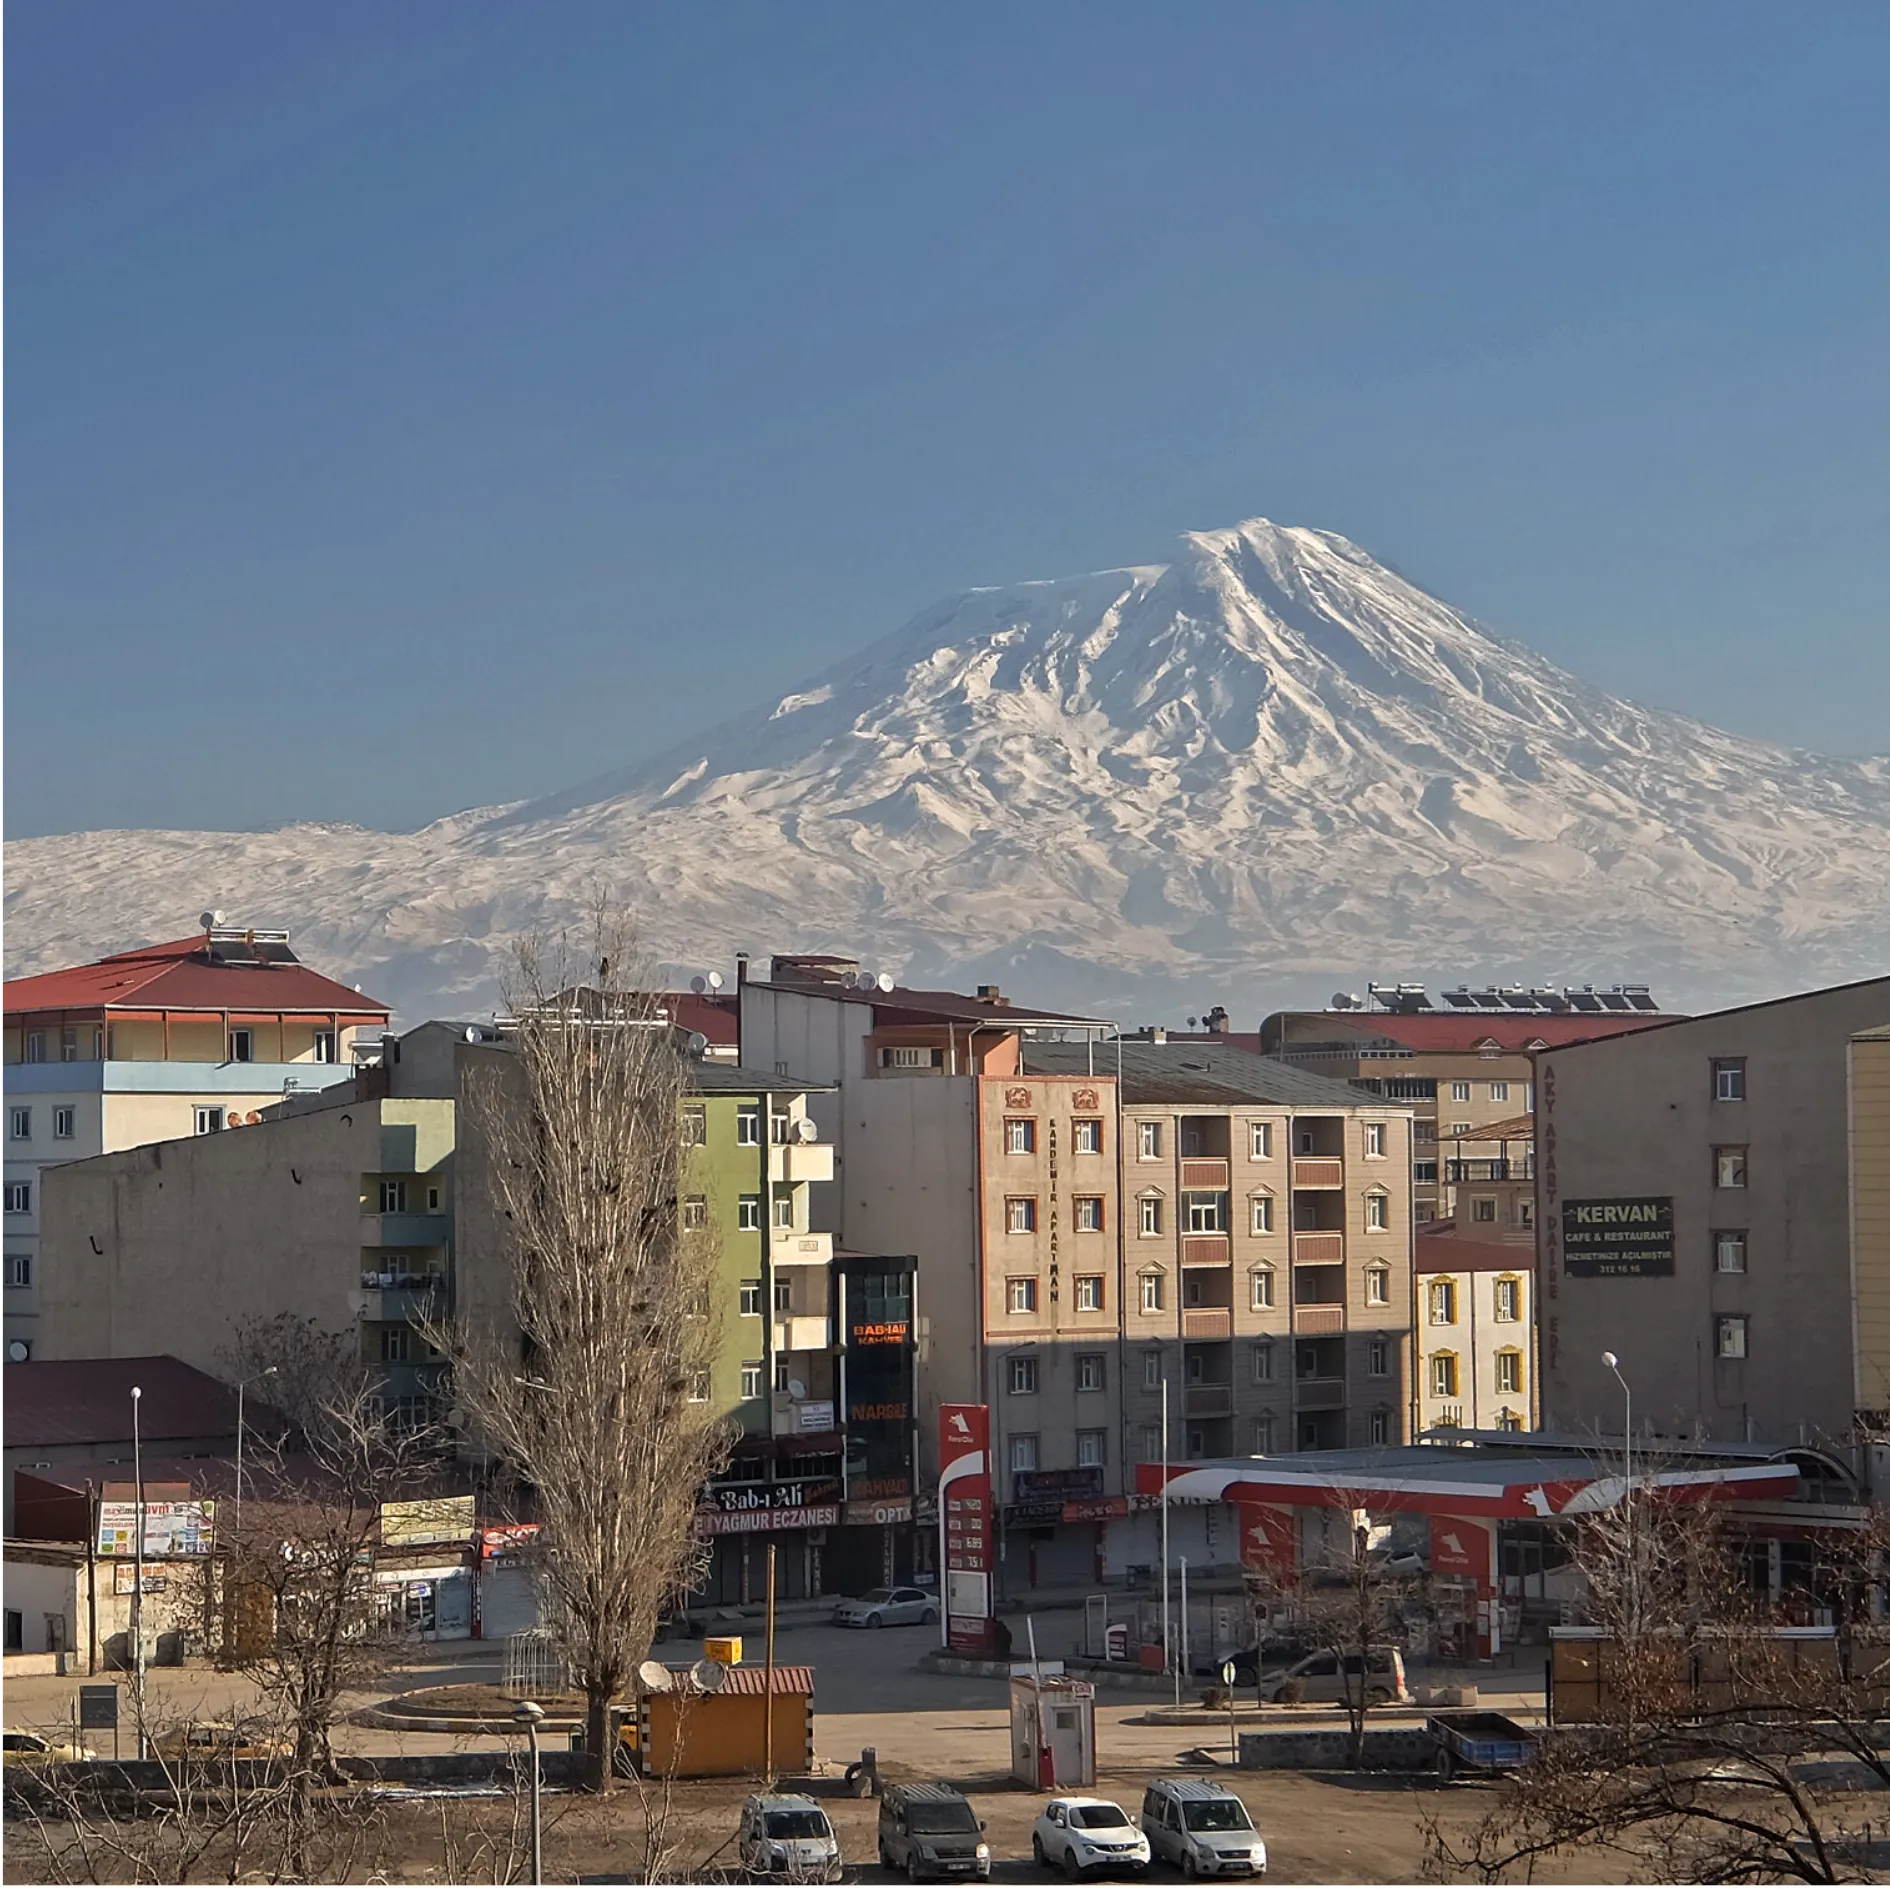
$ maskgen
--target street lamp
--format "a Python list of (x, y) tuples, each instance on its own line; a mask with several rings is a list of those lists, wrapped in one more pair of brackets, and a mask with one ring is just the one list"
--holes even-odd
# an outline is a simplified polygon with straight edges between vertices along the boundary
[[(529, 1832), (531, 1867), (531, 1883), (538, 1885), (543, 1883), (542, 1864), (540, 1801), (540, 1770), (538, 1729), (545, 1716), (543, 1708), (531, 1701), (522, 1701), (513, 1708), (512, 1718), (525, 1729), (530, 1753), (530, 1799)], [(606, 1763), (615, 1756), (607, 1752)]]
[[(235, 1504), (234, 1533), (239, 1552), (242, 1538), (244, 1415), (245, 1381), (239, 1377), (237, 1384), (236, 1440), (235, 1461)], [(259, 1381), (278, 1374), (279, 1367), (271, 1365), (256, 1374)]]
[(1620, 1369), (1618, 1357), (1611, 1351), (1603, 1351), (1602, 1360), (1621, 1386), (1624, 1397), (1624, 1478), (1623, 1499), (1626, 1509), (1630, 1586), (1629, 1598), (1632, 1624), (1637, 1631), (1640, 1624), (1640, 1594), (1641, 1590), (1636, 1521), (1632, 1483), (1632, 1410), (1631, 1389)]
[(1602, 1362), (1615, 1376), (1623, 1391), (1624, 1401), (1624, 1481), (1631, 1491), (1632, 1473), (1632, 1412), (1631, 1389), (1620, 1370), (1618, 1357), (1613, 1351), (1603, 1351)]
[(134, 1587), (131, 1612), (133, 1642), (134, 1703), (140, 1761), (147, 1758), (145, 1700), (145, 1649), (143, 1625), (145, 1505), (141, 1461), (141, 1387), (134, 1385), (131, 1389), (134, 1466)]

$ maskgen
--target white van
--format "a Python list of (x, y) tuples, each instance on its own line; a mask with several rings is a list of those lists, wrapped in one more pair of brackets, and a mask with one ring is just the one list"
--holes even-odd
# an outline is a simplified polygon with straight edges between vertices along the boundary
[(1173, 1864), (1189, 1876), (1265, 1875), (1267, 1867), (1267, 1848), (1240, 1798), (1214, 1780), (1162, 1780), (1149, 1785), (1142, 1804), (1140, 1823), (1153, 1857)]

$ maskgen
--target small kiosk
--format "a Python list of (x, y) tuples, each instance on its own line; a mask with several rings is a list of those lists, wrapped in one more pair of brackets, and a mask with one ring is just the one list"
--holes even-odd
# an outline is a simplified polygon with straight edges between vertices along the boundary
[(1030, 1786), (1051, 1791), (1095, 1785), (1095, 1695), (1092, 1683), (1067, 1678), (1060, 1661), (1013, 1666), (1010, 1686), (1012, 1777)]

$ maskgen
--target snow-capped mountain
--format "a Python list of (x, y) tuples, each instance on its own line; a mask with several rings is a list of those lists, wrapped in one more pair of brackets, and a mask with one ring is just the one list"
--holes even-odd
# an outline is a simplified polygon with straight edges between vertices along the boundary
[(1704, 1004), (1882, 971), (1890, 938), (1890, 759), (1841, 762), (1749, 741), (1604, 695), (1520, 645), (1491, 636), (1336, 534), (1254, 520), (1230, 530), (1185, 534), (1171, 563), (969, 592), (931, 608), (861, 656), (651, 761), (542, 800), (467, 812), (406, 835), (300, 825), (265, 834), (110, 832), (17, 842), (8, 847), (8, 971), (15, 975), (188, 929), (204, 903), (294, 931), (303, 952), (416, 1016), (489, 1010), (512, 934), (572, 913), (600, 874), (640, 909), (652, 948), (679, 969), (725, 965), (735, 949), (846, 949), (913, 982), (994, 978), (1038, 997), (1167, 1015), (1225, 1000), (1241, 1018), (1366, 977), (1651, 982), (1670, 1004)]

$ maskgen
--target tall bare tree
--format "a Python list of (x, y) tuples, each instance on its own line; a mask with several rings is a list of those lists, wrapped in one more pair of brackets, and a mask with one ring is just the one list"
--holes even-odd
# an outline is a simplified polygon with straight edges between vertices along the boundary
[(480, 1443), (527, 1491), (542, 1528), (541, 1589), (575, 1681), (586, 1695), (587, 1784), (611, 1789), (610, 1707), (649, 1650), (663, 1605), (699, 1580), (706, 1548), (693, 1529), (699, 1489), (725, 1463), (733, 1434), (708, 1394), (719, 1334), (714, 1230), (683, 1227), (685, 1051), (652, 998), (653, 980), (628, 918), (600, 896), (579, 933), (521, 944), (508, 998), (514, 1021), (499, 1052), (468, 1073), (464, 1104), (489, 1155), (490, 1183), (512, 1286), (505, 1316), (467, 1317), (436, 1336), (452, 1365), (458, 1401)]

